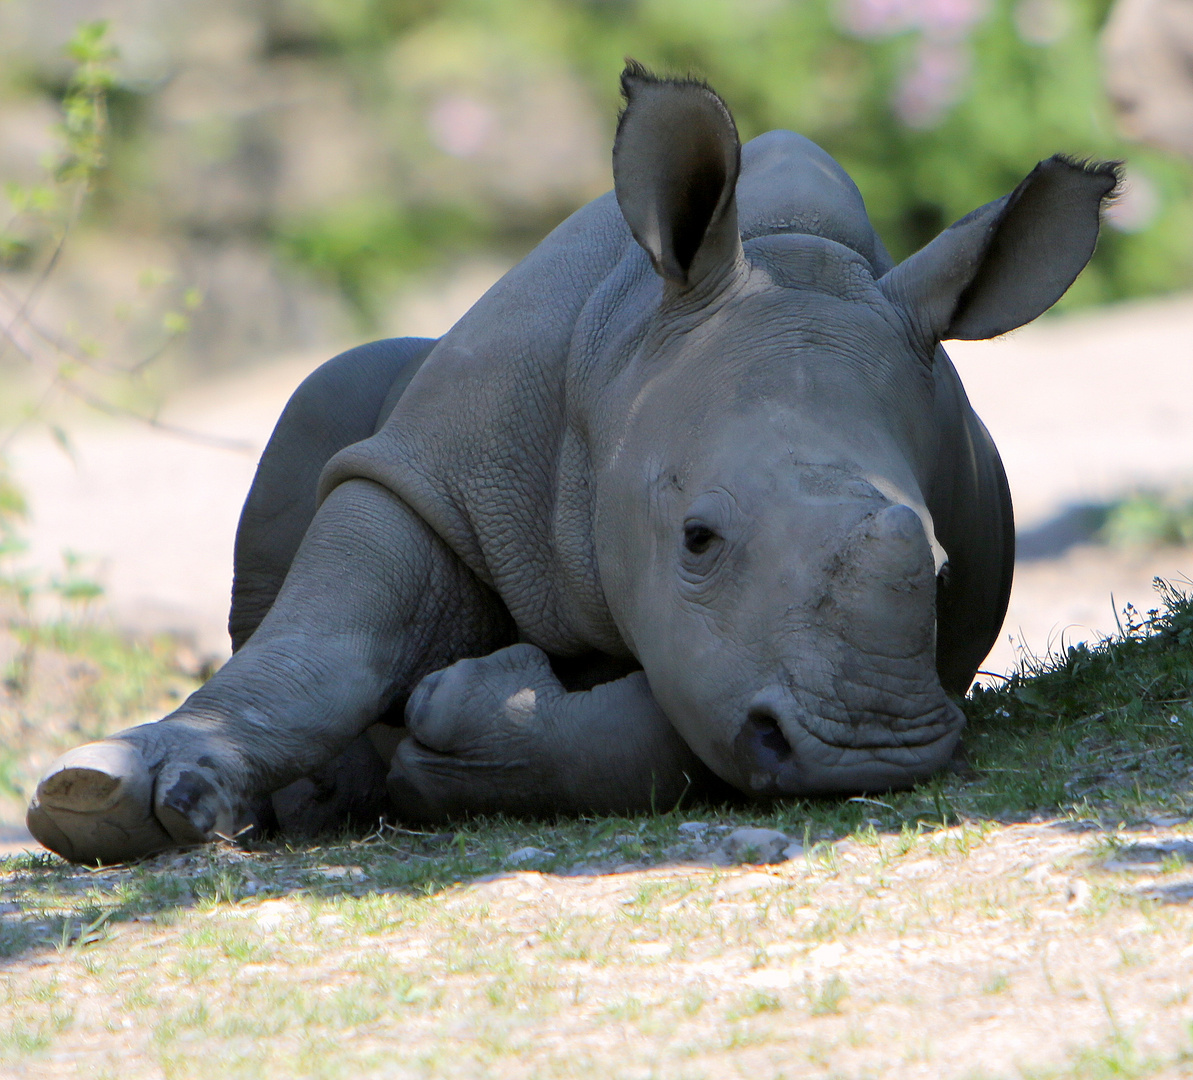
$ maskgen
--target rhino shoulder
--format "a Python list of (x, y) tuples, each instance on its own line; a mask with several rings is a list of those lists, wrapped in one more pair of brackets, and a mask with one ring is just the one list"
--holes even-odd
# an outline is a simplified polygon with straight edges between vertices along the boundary
[(480, 579), (501, 596), (524, 638), (554, 652), (574, 652), (589, 648), (615, 649), (619, 640), (602, 604), (590, 560), (589, 524), (582, 513), (559, 512), (561, 491), (570, 511), (578, 504), (567, 493), (584, 486), (573, 444), (568, 442), (569, 351), (583, 309), (622, 262), (627, 245), (638, 251), (610, 193), (574, 213), (488, 291), (434, 347), (376, 435), (339, 453), (324, 472), (320, 486), (321, 498), (343, 480), (360, 477), (379, 483), (410, 505)]

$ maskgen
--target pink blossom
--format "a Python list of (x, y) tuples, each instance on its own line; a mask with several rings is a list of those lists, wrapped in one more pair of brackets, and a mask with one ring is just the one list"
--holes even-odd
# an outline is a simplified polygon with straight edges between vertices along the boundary
[(916, 128), (930, 128), (942, 119), (948, 108), (960, 98), (971, 63), (969, 49), (964, 43), (936, 42), (924, 39), (918, 43), (914, 64), (904, 75), (895, 93), (893, 103), (896, 114), (906, 125)]
[(435, 144), (446, 153), (459, 158), (473, 157), (485, 148), (496, 126), (492, 108), (481, 101), (462, 95), (448, 95), (439, 99), (432, 108), (428, 117), (428, 129)]
[(878, 38), (916, 30), (928, 37), (943, 40), (958, 40), (966, 36), (971, 28), (985, 17), (990, 0), (838, 0), (838, 18), (844, 29), (860, 37)]

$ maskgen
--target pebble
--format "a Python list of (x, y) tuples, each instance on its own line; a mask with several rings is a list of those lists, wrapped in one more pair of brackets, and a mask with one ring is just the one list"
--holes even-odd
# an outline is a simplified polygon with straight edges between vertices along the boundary
[(526, 846), (515, 851), (508, 855), (505, 860), (506, 864), (516, 866), (553, 857), (556, 853), (531, 846)]
[(692, 821), (682, 823), (678, 827), (678, 832), (683, 836), (689, 836), (695, 838), (700, 838), (708, 831), (709, 826), (706, 822)]
[(790, 847), (797, 847), (802, 854), (802, 848), (784, 833), (772, 829), (744, 827), (733, 830), (725, 840), (725, 849), (730, 858), (738, 863), (771, 864), (782, 862), (792, 857), (786, 853)]
[(1151, 816), (1146, 819), (1148, 823), (1156, 827), (1165, 828), (1170, 828), (1184, 823), (1188, 820), (1188, 816), (1166, 815)]
[(1078, 878), (1074, 878), (1067, 883), (1066, 890), (1066, 899), (1071, 908), (1078, 910), (1083, 910), (1088, 907), (1091, 897), (1091, 888), (1085, 880)]
[(357, 866), (336, 866), (332, 867), (315, 868), (312, 872), (328, 880), (340, 880), (346, 878), (356, 882), (363, 881), (366, 876), (361, 868)]

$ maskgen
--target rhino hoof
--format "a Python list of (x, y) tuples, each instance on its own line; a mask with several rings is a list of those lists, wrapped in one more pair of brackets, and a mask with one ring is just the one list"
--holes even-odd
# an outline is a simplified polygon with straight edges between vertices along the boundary
[(178, 843), (155, 817), (152, 806), (153, 777), (133, 745), (117, 739), (80, 746), (57, 760), (39, 784), (26, 816), (29, 830), (40, 843), (72, 862), (107, 863), (128, 861), (148, 855)]
[(219, 793), (213, 784), (195, 770), (183, 770), (167, 793), (158, 802), (155, 813), (178, 845), (200, 844), (209, 840), (217, 830)]

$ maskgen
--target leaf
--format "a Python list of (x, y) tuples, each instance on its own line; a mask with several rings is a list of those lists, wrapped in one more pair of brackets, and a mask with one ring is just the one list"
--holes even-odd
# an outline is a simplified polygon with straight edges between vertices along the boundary
[(69, 436), (65, 430), (58, 424), (50, 424), (50, 433), (56, 444), (60, 447), (73, 463), (77, 464), (77, 453)]
[(1017, 699), (1030, 707), (1038, 709), (1044, 709), (1048, 707), (1048, 702), (1044, 697), (1036, 688), (1028, 686), (1021, 686), (1016, 688), (1014, 692)]
[(163, 315), (162, 322), (163, 327), (167, 333), (173, 336), (184, 334), (190, 329), (190, 321), (188, 317), (180, 312), (168, 311)]

